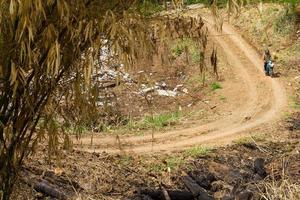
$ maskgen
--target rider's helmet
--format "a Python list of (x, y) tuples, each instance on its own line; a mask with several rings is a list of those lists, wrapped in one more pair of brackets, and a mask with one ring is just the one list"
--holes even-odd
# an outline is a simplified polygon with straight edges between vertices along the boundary
[(267, 47), (264, 51), (266, 55), (269, 55), (270, 53), (269, 49)]

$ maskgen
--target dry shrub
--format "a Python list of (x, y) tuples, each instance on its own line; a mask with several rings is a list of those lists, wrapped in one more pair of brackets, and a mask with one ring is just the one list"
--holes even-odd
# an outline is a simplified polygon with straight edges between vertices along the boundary
[[(135, 11), (136, 1), (111, 0), (113, 1), (78, 0), (74, 1), (58, 0), (39, 1), (35, 0), (0, 0), (0, 137), (0, 199), (8, 200), (18, 173), (22, 166), (23, 161), (35, 148), (37, 144), (49, 139), (49, 146), (57, 147), (58, 135), (57, 123), (51, 119), (56, 115), (59, 109), (58, 99), (65, 97), (64, 103), (69, 93), (71, 103), (75, 103), (81, 112), (82, 118), (76, 119), (82, 121), (85, 115), (90, 113), (91, 109), (86, 109), (82, 105), (91, 100), (91, 106), (94, 99), (93, 95), (86, 95), (90, 90), (92, 73), (101, 48), (108, 45), (111, 51), (127, 66), (131, 65), (137, 57), (146, 57), (148, 53), (152, 53), (153, 42), (148, 21), (156, 19), (144, 18)], [(191, 29), (196, 27), (200, 35), (204, 35), (201, 31), (204, 22), (200, 19), (196, 22), (192, 20), (185, 24), (191, 28), (185, 29), (175, 26), (174, 28), (178, 36), (189, 34)], [(156, 17), (158, 40), (168, 42), (165, 30), (170, 19), (162, 17)], [(180, 18), (174, 18), (176, 26), (186, 21)], [(47, 119), (44, 128), (39, 128), (40, 119)], [(73, 87), (73, 91), (68, 91)]]
[(261, 195), (262, 198), (266, 200), (299, 200), (300, 198), (300, 185), (299, 183), (295, 183), (286, 178), (287, 179), (285, 179), (278, 181), (273, 180), (264, 184), (263, 187), (264, 191), (265, 190)]

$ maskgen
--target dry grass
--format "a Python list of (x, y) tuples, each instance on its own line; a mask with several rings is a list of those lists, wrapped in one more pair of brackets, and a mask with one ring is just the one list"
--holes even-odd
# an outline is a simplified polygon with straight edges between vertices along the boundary
[(288, 179), (283, 179), (285, 180), (277, 181), (273, 180), (273, 181), (266, 183), (265, 183), (263, 187), (264, 191), (261, 195), (262, 198), (266, 200), (299, 200), (300, 198), (300, 184), (298, 183), (294, 183)]

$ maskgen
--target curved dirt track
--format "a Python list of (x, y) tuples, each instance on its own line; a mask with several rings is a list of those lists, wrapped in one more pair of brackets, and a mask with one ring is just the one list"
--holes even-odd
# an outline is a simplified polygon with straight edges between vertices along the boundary
[[(245, 41), (231, 26), (225, 23), (223, 26), (223, 35), (213, 38), (215, 43), (220, 47), (227, 58), (227, 62), (231, 65), (233, 71), (240, 81), (240, 84), (236, 84), (231, 87), (232, 90), (238, 90), (237, 95), (234, 102), (236, 106), (231, 115), (224, 116), (220, 119), (210, 123), (180, 130), (176, 130), (163, 133), (155, 133), (153, 139), (152, 134), (141, 136), (121, 136), (117, 141), (116, 137), (108, 136), (93, 136), (93, 144), (91, 147), (91, 137), (85, 137), (76, 142), (77, 148), (84, 151), (93, 152), (99, 152), (118, 153), (121, 151), (137, 153), (167, 152), (185, 149), (191, 146), (196, 145), (214, 146), (227, 144), (241, 135), (251, 132), (251, 130), (269, 122), (273, 122), (280, 119), (282, 111), (286, 104), (286, 96), (285, 91), (278, 78), (274, 78), (266, 77), (263, 72), (261, 57), (252, 46)], [(206, 16), (205, 19), (210, 35), (221, 35), (216, 32), (211, 24), (213, 24), (213, 18)]]

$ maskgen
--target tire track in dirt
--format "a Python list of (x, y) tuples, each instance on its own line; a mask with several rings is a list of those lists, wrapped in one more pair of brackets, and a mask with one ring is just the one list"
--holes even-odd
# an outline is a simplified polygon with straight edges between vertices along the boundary
[[(278, 79), (273, 79), (264, 76), (262, 66), (261, 56), (228, 24), (224, 24), (223, 29), (223, 36), (214, 38), (214, 43), (218, 44), (223, 50), (227, 57), (228, 62), (233, 66), (233, 72), (243, 80), (244, 84), (232, 86), (233, 90), (236, 87), (243, 87), (245, 92), (239, 95), (247, 95), (247, 102), (239, 102), (242, 106), (238, 107), (234, 110), (232, 115), (204, 125), (199, 125), (191, 128), (171, 131), (164, 133), (155, 133), (155, 138), (150, 134), (143, 136), (128, 136), (120, 137), (120, 144), (117, 143), (116, 138), (111, 136), (98, 136), (93, 138), (93, 146), (90, 146), (91, 142), (91, 138), (87, 137), (81, 138), (76, 144), (79, 149), (90, 152), (100, 152), (105, 151), (111, 153), (116, 153), (120, 152), (120, 145), (122, 150), (127, 152), (142, 153), (172, 151), (181, 150), (194, 145), (201, 145), (211, 146), (221, 145), (229, 143), (237, 137), (242, 132), (246, 132), (263, 124), (280, 119), (280, 113), (286, 104), (286, 98), (285, 91)], [(207, 26), (211, 35), (220, 35), (213, 29), (213, 18), (209, 16), (205, 16)], [(249, 117), (250, 115), (251, 119), (245, 121), (245, 117)], [(237, 101), (241, 100), (245, 98), (238, 98)]]

